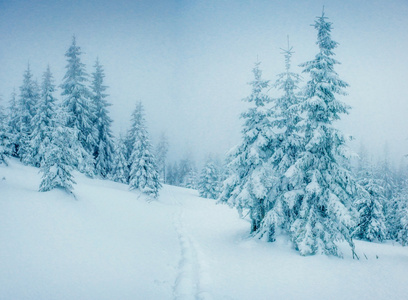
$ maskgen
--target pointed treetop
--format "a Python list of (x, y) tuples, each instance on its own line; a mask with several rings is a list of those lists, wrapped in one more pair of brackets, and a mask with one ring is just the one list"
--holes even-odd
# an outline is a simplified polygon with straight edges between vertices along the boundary
[[(323, 4), (322, 10), (322, 14), (320, 17), (316, 17), (320, 20), (324, 20), (329, 18), (325, 17), (324, 5)], [(310, 26), (316, 26), (314, 24)]]
[(25, 72), (24, 77), (31, 79), (32, 77), (31, 69), (29, 61), (27, 64), (27, 68)]
[(103, 67), (100, 63), (99, 58), (98, 56), (95, 61), (94, 68), (95, 68), (95, 72), (93, 73), (94, 77), (96, 75), (100, 76), (104, 78), (105, 77)]
[(66, 56), (71, 58), (75, 58), (80, 55), (82, 54), (81, 48), (76, 44), (76, 37), (74, 34), (72, 38), (72, 43), (71, 45), (67, 51), (65, 55)]
[(287, 36), (288, 48), (286, 49), (281, 48), (282, 52), (280, 53), (283, 54), (285, 57), (285, 68), (288, 73), (290, 69), (291, 59), (292, 54), (296, 52), (293, 51), (293, 47), (290, 46), (289, 39), (289, 35)]
[(143, 123), (145, 122), (144, 117), (144, 108), (142, 102), (143, 101), (138, 101), (135, 106), (135, 108), (132, 114), (134, 122), (135, 120), (139, 124), (143, 122)]
[(47, 68), (43, 75), (43, 86), (47, 86), (52, 83), (51, 82), (53, 79), (52, 73), (51, 72), (50, 67), (51, 66), (47, 65)]
[(312, 26), (318, 31), (318, 38), (316, 42), (316, 43), (319, 47), (321, 53), (327, 56), (330, 56), (335, 54), (331, 51), (338, 46), (338, 43), (332, 40), (331, 36), (332, 24), (331, 22), (326, 21), (327, 17), (326, 18), (323, 10), (321, 17), (317, 17), (315, 22)]

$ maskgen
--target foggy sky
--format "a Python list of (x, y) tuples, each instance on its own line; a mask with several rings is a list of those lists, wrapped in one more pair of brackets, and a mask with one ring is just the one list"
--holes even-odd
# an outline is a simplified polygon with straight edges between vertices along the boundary
[[(145, 106), (149, 132), (154, 144), (163, 130), (170, 140), (170, 159), (180, 158), (189, 153), (197, 160), (202, 160), (209, 152), (222, 154), (240, 141), (242, 121), (238, 117), (246, 105), (240, 100), (250, 94), (250, 88), (247, 84), (252, 78), (251, 70), (258, 56), (265, 79), (275, 80), (277, 74), (284, 71), (284, 60), (279, 48), (286, 47), (287, 34), (296, 52), (293, 57), (293, 71), (302, 72), (296, 65), (314, 58), (317, 51), (315, 30), (311, 25), (320, 14), (324, 4), (326, 15), (333, 24), (332, 38), (341, 44), (335, 51), (337, 60), (342, 63), (336, 70), (342, 79), (349, 83), (348, 94), (341, 99), (352, 107), (351, 114), (345, 117), (336, 125), (357, 139), (351, 144), (356, 150), (361, 142), (367, 145), (369, 151), (377, 155), (382, 153), (386, 141), (394, 161), (398, 162), (402, 155), (408, 153), (408, 98), (406, 89), (408, 84), (408, 0), (377, 1), (273, 1), (61, 1), (0, 1), (0, 91), (4, 106), (14, 88), (18, 89), (28, 62), (38, 81), (49, 63), (57, 85), (61, 83), (65, 71), (66, 59), (64, 55), (71, 43), (73, 33), (84, 53), (81, 58), (90, 75), (97, 56), (105, 69), (114, 133), (124, 132), (128, 128), (131, 113), (137, 101), (141, 100)], [(280, 96), (273, 90), (270, 96)], [(55, 95), (61, 98), (59, 89)]]

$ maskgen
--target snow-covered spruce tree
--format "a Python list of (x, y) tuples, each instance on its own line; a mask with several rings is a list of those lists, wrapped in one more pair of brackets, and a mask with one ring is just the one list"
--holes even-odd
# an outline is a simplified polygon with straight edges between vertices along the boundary
[(14, 89), (12, 93), (9, 101), (7, 121), (7, 128), (8, 130), (7, 135), (9, 138), (10, 143), (9, 146), (9, 150), (10, 154), (14, 157), (18, 157), (18, 153), (19, 143), (18, 139), (19, 135), (18, 125), (19, 123), (19, 112), (17, 100), (17, 95), (15, 89)]
[(151, 145), (149, 140), (144, 117), (144, 111), (141, 101), (136, 106), (136, 107), (132, 115), (132, 123), (130, 135), (134, 141), (133, 147), (130, 158), (130, 165), (129, 184), (131, 190), (136, 189), (144, 193), (153, 198), (157, 198), (161, 186), (158, 175), (158, 169), (156, 165), (154, 156), (151, 150)]
[(397, 186), (395, 178), (395, 173), (396, 173), (394, 168), (390, 163), (388, 146), (389, 145), (385, 144), (384, 149), (384, 154), (383, 158), (384, 159), (379, 162), (378, 173), (378, 177), (382, 180), (382, 184), (385, 192), (385, 196), (387, 200), (388, 200), (392, 199), (394, 195), (394, 191), (398, 190), (397, 189)]
[(395, 212), (396, 217), (395, 218), (395, 226), (394, 226), (396, 241), (400, 243), (404, 246), (408, 246), (408, 180), (406, 180), (401, 187), (395, 198), (396, 207)]
[(307, 84), (301, 108), (305, 115), (305, 119), (302, 124), (305, 136), (303, 152), (299, 153), (297, 160), (288, 170), (285, 174), (293, 188), (293, 192), (301, 196), (299, 212), (291, 227), (292, 239), (296, 249), (303, 255), (323, 254), (339, 256), (343, 255), (336, 244), (337, 241), (346, 240), (350, 246), (354, 255), (354, 244), (352, 240), (352, 231), (355, 226), (356, 213), (352, 206), (353, 198), (357, 193), (357, 185), (351, 174), (342, 162), (348, 162), (348, 153), (343, 134), (333, 126), (333, 122), (340, 119), (340, 115), (348, 112), (349, 108), (346, 104), (336, 99), (336, 95), (345, 95), (344, 88), (349, 85), (340, 79), (334, 68), (339, 62), (334, 59), (333, 49), (339, 44), (331, 39), (331, 33), (332, 23), (328, 22), (323, 12), (321, 17), (316, 20), (314, 26), (317, 31), (317, 44), (320, 50), (313, 60), (302, 64), (305, 73), (310, 74), (310, 79)]
[(291, 72), (291, 58), (293, 53), (293, 48), (288, 45), (288, 49), (282, 49), (285, 59), (285, 72), (279, 74), (275, 86), (284, 94), (273, 102), (274, 106), (272, 109), (274, 113), (272, 124), (277, 133), (274, 152), (268, 163), (271, 165), (275, 172), (276, 180), (273, 184), (273, 188), (269, 198), (265, 205), (266, 215), (258, 232), (258, 237), (263, 238), (269, 241), (273, 241), (280, 230), (285, 235), (290, 235), (290, 228), (297, 214), (299, 207), (299, 194), (293, 190), (293, 186), (288, 180), (285, 175), (286, 171), (295, 163), (298, 153), (302, 148), (302, 137), (300, 133), (299, 122), (301, 121), (300, 110), (301, 97), (298, 91), (298, 85), (301, 78), (298, 74)]
[(53, 94), (55, 91), (55, 86), (53, 83), (53, 77), (49, 67), (47, 69), (43, 75), (43, 80), (41, 88), (41, 95), (36, 105), (36, 114), (31, 121), (32, 132), (30, 138), (31, 152), (29, 156), (30, 163), (35, 166), (40, 167), (44, 160), (46, 151), (48, 150), (53, 132), (56, 126), (55, 122), (56, 120), (56, 99)]
[(118, 182), (127, 184), (129, 180), (129, 172), (128, 161), (126, 157), (127, 153), (127, 148), (125, 142), (125, 140), (120, 136), (116, 143), (116, 145), (114, 151), (113, 169), (110, 176), (112, 180)]
[(169, 147), (169, 144), (166, 135), (162, 133), (159, 140), (159, 143), (157, 144), (156, 151), (157, 164), (159, 172), (159, 179), (160, 177), (161, 182), (165, 183), (166, 181), (166, 159)]
[(209, 159), (206, 163), (202, 170), (200, 175), (200, 179), (198, 185), (198, 189), (200, 197), (212, 199), (218, 199), (219, 194), (220, 190), (220, 186), (219, 173), (214, 163)]
[(1, 97), (0, 99), (0, 165), (3, 164), (7, 165), (6, 155), (7, 157), (10, 153), (9, 152), (9, 145), (8, 128), (7, 119), (3, 105), (1, 103)]
[(94, 121), (98, 134), (96, 141), (96, 146), (94, 150), (95, 168), (96, 174), (106, 178), (112, 170), (112, 165), (114, 153), (113, 138), (111, 128), (112, 121), (108, 114), (108, 108), (111, 104), (106, 99), (108, 95), (105, 92), (107, 88), (103, 83), (105, 75), (103, 68), (100, 64), (98, 58), (95, 64), (95, 71), (92, 75), (93, 79), (92, 84), (92, 95), (93, 105), (95, 108), (95, 121)]
[[(392, 178), (391, 182), (394, 188), (392, 192), (392, 199), (386, 199), (386, 204), (384, 205), (386, 208), (386, 223), (388, 231), (388, 235), (387, 238), (400, 242), (403, 246), (408, 245), (408, 181), (405, 177), (404, 179)], [(383, 174), (377, 174), (382, 187), (387, 186), (384, 182), (383, 178), (386, 176)], [(379, 167), (379, 172), (384, 171), (382, 163)], [(394, 173), (395, 174), (390, 168), (390, 172)]]
[(389, 162), (389, 158), (388, 149), (385, 145), (384, 152), (384, 156), (383, 160), (378, 163), (377, 171), (375, 176), (378, 180), (384, 191), (384, 204), (383, 202), (384, 213), (386, 220), (386, 224), (388, 231), (388, 238), (393, 240), (397, 240), (397, 235), (399, 228), (399, 220), (397, 216), (397, 208), (400, 197), (398, 193), (399, 189), (395, 175), (396, 172)]
[(397, 189), (393, 198), (394, 206), (394, 211), (395, 215), (393, 224), (393, 228), (396, 241), (400, 243), (404, 246), (408, 246), (408, 181), (407, 176), (408, 174), (407, 163), (404, 158), (400, 163), (398, 172), (396, 172), (395, 181), (397, 185)]
[(27, 164), (31, 163), (30, 155), (32, 151), (30, 145), (30, 136), (32, 132), (32, 119), (36, 114), (36, 109), (37, 103), (39, 99), (39, 88), (37, 82), (32, 79), (32, 75), (29, 64), (24, 74), (23, 83), (20, 89), (20, 97), (18, 103), (18, 113), (17, 134), (16, 139), (18, 144), (18, 148), (17, 153), (21, 161)]
[(45, 154), (44, 160), (41, 166), (40, 172), (42, 173), (42, 180), (40, 184), (39, 191), (44, 192), (57, 188), (63, 189), (68, 193), (73, 194), (73, 185), (75, 182), (73, 179), (72, 172), (76, 162), (76, 154), (73, 152), (77, 151), (77, 139), (76, 141), (77, 134), (74, 129), (64, 126), (67, 117), (68, 117), (64, 111), (60, 111), (57, 115), (57, 118), (50, 123), (55, 125), (52, 131), (50, 143)]
[(188, 188), (192, 189), (196, 189), (198, 188), (198, 184), (199, 178), (197, 169), (194, 163), (193, 163), (190, 169), (184, 178), (184, 180), (182, 186)]
[(94, 125), (95, 115), (95, 109), (91, 100), (91, 94), (86, 85), (88, 76), (85, 71), (85, 65), (80, 61), (81, 49), (77, 46), (75, 37), (73, 37), (72, 43), (65, 55), (67, 58), (66, 73), (61, 85), (63, 100), (62, 107), (66, 114), (66, 127), (71, 128), (78, 134), (77, 139), (83, 149), (78, 149), (78, 158), (75, 165), (80, 171), (85, 173), (89, 176), (92, 176), (94, 172), (94, 163), (93, 156), (97, 143), (98, 131)]
[(264, 93), (269, 86), (269, 81), (262, 80), (262, 73), (259, 67), (260, 63), (256, 63), (253, 69), (254, 79), (250, 84), (252, 88), (252, 94), (243, 100), (253, 105), (240, 116), (245, 120), (242, 132), (242, 143), (230, 152), (229, 165), (229, 177), (224, 181), (222, 191), (219, 200), (221, 202), (227, 203), (231, 206), (236, 208), (241, 215), (242, 209), (248, 209), (252, 224), (251, 228), (251, 232), (257, 232), (265, 215), (265, 202), (274, 179), (272, 170), (266, 162), (272, 155), (275, 146), (271, 142), (276, 140), (276, 136), (272, 129), (272, 125), (269, 118), (272, 112), (266, 105), (271, 101), (270, 97)]
[(362, 189), (359, 194), (359, 196), (355, 198), (355, 206), (359, 214), (359, 217), (356, 229), (354, 231), (353, 236), (362, 240), (383, 242), (387, 237), (387, 231), (383, 207), (385, 198), (384, 194), (384, 190), (379, 181), (375, 176), (375, 173), (371, 164), (369, 164), (363, 153), (360, 153), (359, 164), (359, 170), (357, 174), (357, 179), (359, 184)]

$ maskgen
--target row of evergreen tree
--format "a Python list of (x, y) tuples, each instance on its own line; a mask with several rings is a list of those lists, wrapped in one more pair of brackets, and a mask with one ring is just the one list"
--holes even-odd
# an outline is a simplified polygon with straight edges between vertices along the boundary
[[(34, 78), (29, 65), (25, 71), (19, 95), (13, 91), (7, 110), (0, 105), (0, 162), (6, 163), (6, 156), (18, 157), (24, 164), (41, 168), (43, 176), (39, 191), (48, 191), (57, 187), (72, 193), (75, 182), (71, 173), (75, 169), (89, 176), (109, 179), (130, 185), (130, 189), (138, 189), (155, 198), (158, 194), (162, 182), (173, 185), (196, 189), (200, 188), (201, 194), (208, 198), (217, 199), (220, 187), (219, 171), (210, 159), (203, 170), (204, 174), (199, 177), (195, 163), (191, 158), (185, 158), (166, 167), (166, 160), (169, 144), (166, 137), (163, 133), (154, 152), (148, 138), (142, 103), (138, 103), (132, 115), (131, 126), (125, 137), (114, 138), (111, 129), (112, 122), (108, 109), (111, 104), (107, 100), (106, 87), (104, 83), (105, 74), (102, 66), (97, 58), (89, 87), (88, 75), (80, 58), (82, 53), (74, 37), (71, 45), (65, 55), (67, 58), (66, 73), (60, 86), (62, 102), (55, 97), (56, 89), (50, 68), (48, 66), (43, 75), (41, 87)], [(211, 191), (202, 190), (207, 185)]]
[(384, 160), (375, 164), (368, 158), (367, 152), (363, 146), (360, 151), (357, 164), (354, 173), (359, 184), (364, 188), (368, 195), (358, 198), (354, 203), (359, 215), (359, 223), (353, 235), (358, 238), (369, 241), (383, 241), (388, 239), (397, 241), (404, 245), (408, 245), (408, 175), (406, 165), (402, 164), (398, 170), (392, 167), (386, 154)]
[[(405, 179), (396, 180), (384, 177), (388, 172), (376, 172), (362, 160), (355, 175), (351, 172), (349, 151), (346, 145), (346, 137), (332, 124), (349, 111), (349, 106), (339, 100), (338, 96), (346, 95), (345, 88), (349, 85), (338, 77), (334, 67), (340, 63), (334, 59), (334, 50), (339, 44), (331, 39), (331, 24), (323, 14), (315, 20), (314, 27), (317, 31), (317, 43), (319, 50), (314, 59), (300, 65), (309, 79), (304, 87), (300, 88), (301, 76), (291, 71), (291, 58), (294, 52), (290, 46), (284, 51), (286, 70), (279, 75), (275, 83), (262, 79), (259, 61), (253, 69), (254, 79), (251, 83), (252, 93), (244, 100), (252, 106), (241, 116), (244, 121), (242, 142), (230, 152), (228, 160), (227, 178), (224, 182), (219, 201), (237, 208), (241, 214), (247, 211), (252, 223), (251, 231), (254, 236), (273, 242), (280, 236), (287, 236), (301, 255), (322, 254), (342, 256), (336, 242), (347, 240), (355, 257), (353, 238), (375, 241), (394, 239), (404, 244), (408, 244), (408, 224), (407, 185)], [(280, 92), (280, 97), (271, 97), (268, 93), (273, 86)]]
[[(251, 107), (241, 115), (244, 121), (242, 142), (228, 154), (226, 167), (222, 168), (209, 158), (199, 175), (194, 162), (189, 157), (165, 166), (169, 143), (163, 134), (154, 151), (149, 140), (143, 106), (139, 101), (131, 117), (131, 126), (126, 135), (115, 139), (111, 130), (112, 121), (109, 115), (104, 70), (97, 59), (91, 81), (80, 58), (82, 53), (74, 38), (66, 54), (67, 59), (66, 72), (61, 85), (61, 101), (55, 97), (56, 89), (50, 68), (45, 71), (40, 87), (33, 77), (29, 66), (25, 72), (19, 95), (13, 93), (7, 110), (0, 108), (0, 162), (7, 163), (7, 155), (16, 157), (26, 164), (41, 168), (42, 178), (39, 191), (48, 191), (54, 188), (62, 188), (72, 193), (74, 180), (71, 172), (75, 169), (91, 177), (95, 176), (129, 184), (130, 189), (137, 189), (156, 199), (162, 182), (197, 189), (201, 197), (216, 199), (238, 209), (240, 215), (248, 214), (252, 222), (251, 231), (254, 236), (273, 242), (281, 235), (288, 236), (302, 256), (318, 253), (341, 255), (336, 242), (345, 239), (355, 255), (353, 238), (371, 241), (397, 240), (404, 245), (408, 243), (408, 184), (406, 172), (394, 172), (387, 161), (378, 166), (369, 163), (367, 155), (361, 154), (356, 169), (352, 171), (345, 136), (332, 125), (343, 114), (348, 113), (349, 107), (336, 97), (345, 94), (348, 84), (340, 79), (334, 69), (339, 62), (333, 58), (337, 43), (331, 39), (331, 24), (323, 14), (313, 24), (318, 33), (317, 43), (319, 50), (314, 59), (300, 65), (310, 79), (300, 88), (301, 76), (291, 71), (292, 48), (288, 46), (283, 52), (285, 59), (285, 71), (279, 75), (275, 83), (263, 79), (259, 61), (253, 69), (252, 93), (245, 100)], [(280, 97), (270, 97), (271, 88), (280, 91)]]
[(24, 164), (41, 168), (42, 178), (39, 191), (48, 191), (57, 187), (72, 193), (74, 181), (71, 172), (75, 169), (91, 177), (97, 176), (129, 184), (130, 189), (137, 189), (156, 199), (161, 185), (159, 179), (159, 170), (156, 164), (149, 139), (142, 104), (138, 102), (132, 116), (132, 124), (125, 138), (121, 138), (115, 143), (111, 128), (112, 121), (107, 108), (111, 105), (107, 100), (106, 87), (104, 83), (105, 74), (102, 65), (96, 60), (91, 83), (81, 60), (81, 49), (77, 46), (75, 36), (72, 43), (65, 55), (67, 59), (66, 72), (61, 86), (61, 102), (55, 96), (56, 89), (50, 67), (44, 72), (41, 86), (34, 80), (29, 65), (25, 72), (19, 95), (13, 93), (6, 113), (4, 108), (0, 108), (0, 162), (7, 163), (6, 156), (18, 157)]

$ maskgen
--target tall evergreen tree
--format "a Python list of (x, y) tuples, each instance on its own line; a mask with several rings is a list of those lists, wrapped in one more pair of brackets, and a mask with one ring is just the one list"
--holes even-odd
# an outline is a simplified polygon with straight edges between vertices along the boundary
[(106, 99), (108, 95), (105, 92), (107, 88), (103, 83), (105, 75), (103, 68), (100, 64), (98, 58), (95, 64), (95, 71), (92, 75), (93, 79), (92, 84), (92, 96), (93, 104), (96, 110), (95, 113), (95, 124), (98, 134), (96, 141), (96, 146), (94, 150), (95, 168), (96, 173), (104, 178), (106, 178), (112, 170), (112, 164), (114, 157), (114, 148), (112, 140), (113, 140), (111, 129), (112, 120), (108, 115), (108, 107), (112, 105)]
[(64, 190), (68, 193), (73, 194), (73, 185), (75, 182), (71, 173), (76, 162), (76, 156), (75, 152), (77, 148), (77, 139), (76, 141), (77, 134), (74, 129), (65, 126), (67, 117), (68, 117), (64, 111), (60, 111), (57, 115), (57, 118), (50, 122), (50, 124), (55, 124), (55, 128), (52, 128), (51, 139), (43, 161), (41, 165), (42, 180), (40, 184), (39, 191), (44, 192), (57, 188)]
[(23, 83), (20, 89), (20, 97), (18, 103), (18, 113), (17, 134), (16, 139), (18, 143), (18, 148), (17, 153), (20, 158), (20, 160), (27, 164), (31, 163), (30, 162), (30, 157), (29, 156), (32, 150), (30, 146), (30, 136), (32, 133), (32, 129), (31, 125), (32, 119), (36, 114), (36, 109), (37, 103), (39, 99), (39, 88), (37, 82), (33, 80), (30, 65), (28, 65), (27, 69), (24, 74)]
[(153, 198), (157, 198), (161, 186), (158, 175), (158, 169), (156, 165), (154, 156), (151, 150), (151, 145), (149, 140), (144, 117), (144, 111), (141, 101), (136, 106), (136, 107), (132, 115), (132, 123), (130, 136), (134, 142), (130, 158), (130, 174), (129, 184), (131, 190), (136, 189), (144, 193)]
[(360, 153), (359, 166), (359, 170), (357, 174), (357, 179), (359, 184), (362, 189), (359, 194), (359, 195), (355, 200), (355, 207), (357, 208), (359, 215), (357, 226), (354, 232), (354, 236), (359, 239), (370, 241), (376, 241), (383, 242), (387, 237), (387, 231), (383, 207), (385, 199), (384, 190), (380, 183), (379, 179), (375, 177), (375, 173), (371, 164), (370, 165), (363, 153)]
[(264, 92), (269, 86), (269, 81), (262, 80), (262, 73), (259, 67), (260, 63), (256, 63), (253, 69), (254, 79), (250, 84), (252, 88), (252, 94), (243, 100), (253, 105), (245, 112), (241, 116), (245, 121), (242, 133), (243, 136), (241, 144), (232, 152), (230, 162), (228, 166), (230, 174), (228, 178), (224, 181), (223, 188), (220, 198), (220, 202), (225, 202), (232, 206), (237, 208), (239, 212), (245, 209), (249, 209), (249, 214), (252, 222), (251, 231), (256, 232), (259, 228), (262, 221), (265, 215), (265, 201), (267, 201), (269, 191), (271, 187), (273, 178), (273, 173), (270, 167), (266, 162), (272, 155), (274, 146), (271, 142), (275, 140), (276, 135), (272, 129), (272, 125), (270, 121), (271, 110), (265, 106), (271, 101), (270, 97)]
[(7, 124), (8, 133), (7, 134), (10, 140), (9, 149), (11, 155), (15, 157), (18, 157), (18, 153), (19, 143), (18, 139), (19, 137), (19, 127), (18, 129), (19, 121), (19, 112), (17, 100), (17, 95), (15, 89), (14, 89), (11, 95), (11, 97), (9, 101), (8, 113)]
[(30, 139), (31, 152), (29, 155), (29, 161), (34, 165), (38, 167), (43, 163), (46, 151), (48, 150), (53, 132), (55, 130), (56, 112), (56, 99), (53, 94), (55, 91), (55, 86), (53, 83), (53, 77), (49, 67), (47, 69), (43, 75), (43, 80), (42, 85), (41, 96), (36, 106), (36, 114), (31, 121), (32, 132)]
[(116, 143), (114, 160), (113, 163), (113, 169), (110, 176), (112, 180), (118, 182), (127, 184), (129, 181), (129, 172), (128, 161), (126, 157), (127, 153), (127, 149), (126, 147), (125, 140), (120, 136)]
[(6, 156), (10, 154), (9, 151), (9, 142), (8, 131), (7, 126), (8, 128), (6, 113), (5, 115), (5, 110), (1, 102), (2, 99), (0, 97), (0, 165), (3, 164), (7, 165)]
[(98, 131), (94, 125), (95, 115), (95, 108), (91, 100), (91, 94), (86, 86), (88, 74), (85, 71), (85, 65), (80, 61), (81, 49), (76, 44), (76, 39), (73, 37), (72, 43), (65, 55), (67, 58), (66, 73), (61, 86), (63, 99), (62, 106), (66, 114), (66, 126), (78, 134), (77, 138), (82, 148), (78, 150), (79, 156), (76, 164), (80, 170), (90, 176), (92, 176), (94, 165), (93, 155), (97, 145)]
[(291, 58), (294, 52), (288, 41), (288, 49), (282, 49), (285, 60), (285, 72), (279, 74), (275, 86), (284, 94), (273, 102), (273, 106), (274, 116), (272, 122), (273, 127), (277, 133), (276, 137), (274, 153), (268, 162), (274, 170), (275, 178), (268, 200), (265, 204), (266, 216), (263, 221), (258, 236), (273, 242), (279, 231), (285, 234), (290, 234), (290, 229), (299, 208), (298, 205), (299, 195), (293, 191), (293, 186), (288, 180), (285, 174), (290, 167), (296, 162), (297, 154), (301, 151), (302, 141), (301, 130), (299, 123), (301, 120), (300, 109), (301, 97), (298, 91), (298, 86), (301, 76), (291, 71)]
[(209, 159), (206, 163), (202, 170), (200, 175), (200, 179), (198, 185), (198, 189), (200, 197), (212, 199), (217, 199), (219, 195), (220, 191), (220, 182), (219, 173), (214, 163)]
[(333, 127), (333, 122), (340, 119), (340, 115), (348, 112), (349, 108), (346, 104), (336, 99), (336, 95), (345, 95), (344, 89), (349, 85), (340, 79), (334, 68), (339, 62), (333, 58), (334, 54), (333, 50), (339, 44), (331, 39), (331, 33), (332, 23), (328, 22), (323, 12), (321, 16), (315, 22), (314, 27), (317, 31), (317, 43), (319, 51), (314, 60), (302, 64), (305, 73), (310, 75), (305, 92), (305, 99), (302, 103), (301, 108), (305, 115), (304, 125), (304, 151), (299, 154), (296, 162), (286, 172), (289, 182), (293, 187), (293, 191), (299, 195), (299, 212), (291, 228), (292, 237), (295, 247), (301, 255), (324, 254), (342, 256), (335, 241), (346, 240), (349, 244), (354, 255), (354, 244), (352, 240), (352, 230), (355, 225), (356, 213), (352, 206), (352, 201), (357, 192), (357, 186), (350, 172), (343, 166), (343, 162), (348, 162), (348, 155), (343, 134)]

